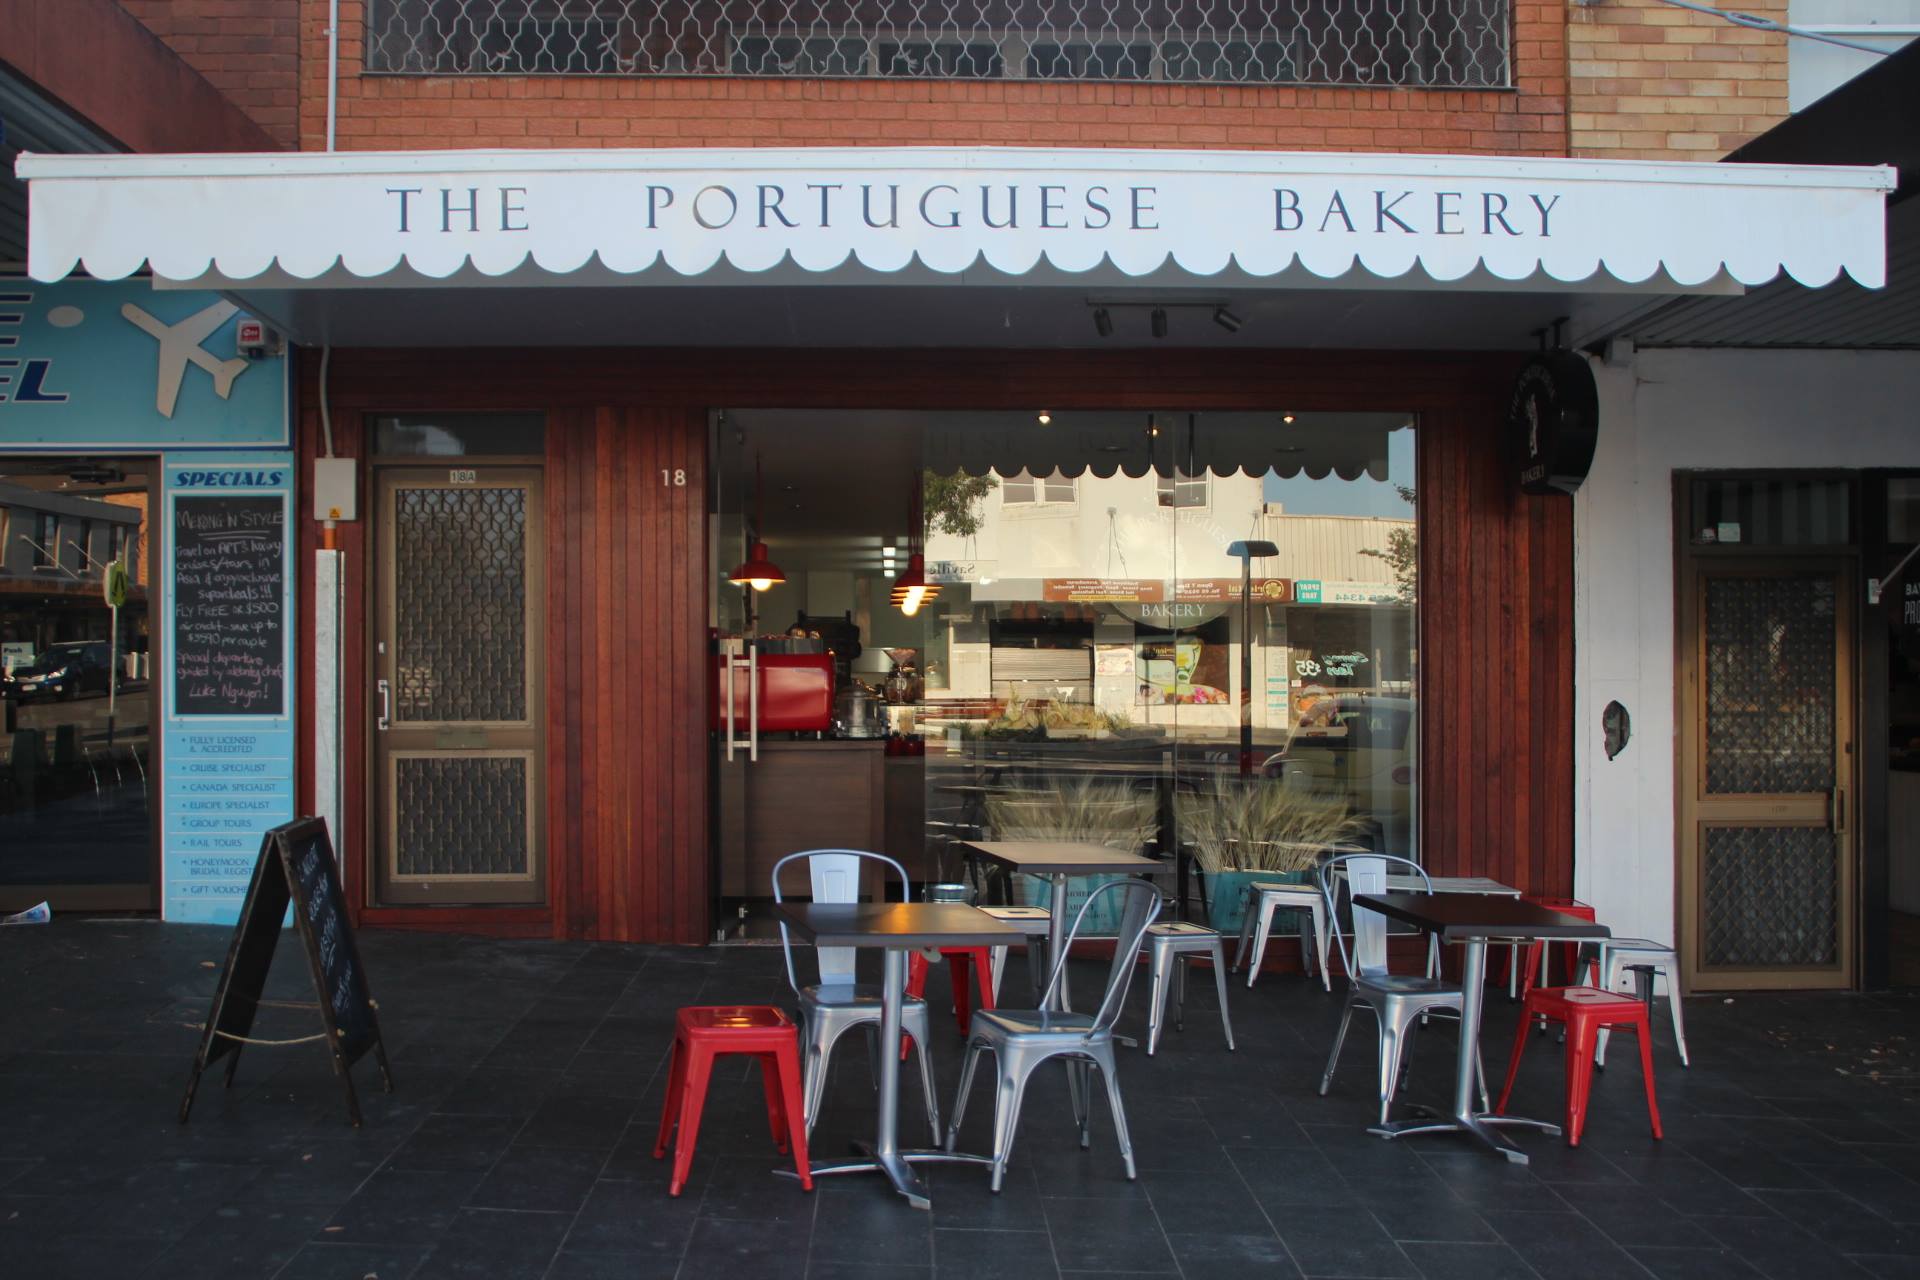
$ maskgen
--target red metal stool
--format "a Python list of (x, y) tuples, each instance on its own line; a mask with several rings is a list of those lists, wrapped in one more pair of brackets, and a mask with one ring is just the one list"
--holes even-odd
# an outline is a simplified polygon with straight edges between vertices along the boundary
[[(953, 997), (953, 1008), (961, 1034), (968, 1035), (972, 1007), (970, 1001), (972, 984), (977, 980), (980, 995), (979, 1008), (993, 1010), (991, 947), (956, 947), (939, 949), (950, 968)], [(916, 951), (910, 956), (907, 995), (914, 998), (924, 998), (930, 966), (923, 953)], [(907, 1055), (911, 1039), (903, 1034), (901, 1052), (903, 1061)]]
[[(1522, 894), (1521, 901), (1587, 921), (1594, 921), (1596, 917), (1594, 907), (1576, 900)], [(1521, 984), (1522, 996), (1539, 982), (1543, 942), (1537, 939), (1526, 945)], [(1568, 982), (1578, 982), (1583, 977), (1578, 972), (1578, 943), (1562, 943)], [(1497, 982), (1510, 982), (1510, 968), (1519, 946), (1509, 946)]]
[(693, 1158), (701, 1116), (714, 1060), (723, 1055), (750, 1054), (760, 1060), (769, 1123), (779, 1151), (791, 1150), (802, 1188), (813, 1189), (807, 1152), (797, 1028), (782, 1008), (759, 1006), (712, 1006), (679, 1008), (666, 1094), (653, 1157), (664, 1158), (671, 1137), (675, 1153), (669, 1194), (680, 1196)]
[(1583, 986), (1558, 988), (1536, 987), (1527, 993), (1502, 1094), (1494, 1111), (1504, 1115), (1535, 1017), (1562, 1023), (1566, 1028), (1566, 1130), (1570, 1147), (1580, 1145), (1593, 1069), (1596, 1035), (1600, 1029), (1632, 1028), (1637, 1034), (1645, 1089), (1653, 1136), (1663, 1138), (1656, 1098), (1647, 1006), (1638, 998)]

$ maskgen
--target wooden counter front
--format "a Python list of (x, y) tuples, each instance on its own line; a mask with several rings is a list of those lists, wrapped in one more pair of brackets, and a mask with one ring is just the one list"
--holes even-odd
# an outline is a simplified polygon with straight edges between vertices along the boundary
[[(737, 811), (719, 815), (724, 840), (721, 855), (722, 893), (730, 897), (769, 898), (773, 865), (788, 853), (832, 847), (882, 852), (885, 838), (885, 742), (881, 739), (760, 741), (758, 762), (739, 765), (741, 788)], [(783, 880), (783, 893), (805, 895), (810, 892), (805, 867), (795, 864)]]

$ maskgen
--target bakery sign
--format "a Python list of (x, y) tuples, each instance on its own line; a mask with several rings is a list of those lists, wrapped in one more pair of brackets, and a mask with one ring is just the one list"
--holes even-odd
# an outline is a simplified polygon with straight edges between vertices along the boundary
[[(1064, 603), (1211, 604), (1238, 602), (1241, 598), (1242, 581), (1238, 578), (1197, 578), (1176, 580), (1170, 583), (1163, 579), (1053, 578), (1042, 580), (1042, 601)], [(1252, 604), (1285, 604), (1291, 599), (1291, 581), (1283, 578), (1257, 578), (1247, 583)]]
[(1528, 361), (1516, 379), (1505, 422), (1509, 443), (1518, 471), (1518, 487), (1530, 494), (1574, 493), (1587, 476), (1597, 447), (1598, 404), (1595, 382), (1585, 357), (1570, 350), (1546, 351)]
[(1868, 287), (1884, 282), (1884, 203), (1892, 169), (1609, 163), (1531, 158), (1157, 150), (858, 147), (499, 152), (366, 152), (247, 156), (26, 156), (16, 166), (30, 188), (29, 273), (46, 281), (80, 268), (115, 279), (147, 266), (165, 280), (254, 279), (273, 268), (281, 288), (403, 273), (415, 280), (499, 284), (524, 269), (528, 283), (574, 272), (620, 276), (661, 268), (685, 276), (713, 270), (835, 272), (854, 264), (876, 271), (1108, 272), (1135, 278), (1167, 267), (1210, 278), (1228, 270), (1258, 278), (1301, 271), (1323, 281), (1367, 274), (1409, 288), (1488, 288), (1487, 279), (1655, 282), (1663, 289), (1771, 281), (1784, 270), (1808, 285), (1824, 284), (1843, 270)]

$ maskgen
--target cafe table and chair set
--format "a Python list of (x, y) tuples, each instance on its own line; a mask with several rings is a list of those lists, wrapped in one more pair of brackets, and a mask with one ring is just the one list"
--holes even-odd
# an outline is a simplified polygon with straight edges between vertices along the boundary
[[(1223, 940), (1215, 930), (1159, 918), (1166, 903), (1150, 876), (1160, 862), (1099, 845), (1025, 840), (964, 842), (969, 858), (1050, 883), (1050, 906), (976, 907), (964, 901), (916, 901), (905, 869), (890, 856), (858, 850), (812, 850), (787, 855), (773, 869), (774, 912), (799, 1017), (772, 1006), (704, 1006), (679, 1010), (655, 1155), (673, 1157), (670, 1193), (679, 1196), (687, 1180), (714, 1059), (735, 1054), (759, 1058), (773, 1139), (805, 1189), (819, 1176), (878, 1172), (915, 1207), (929, 1208), (929, 1193), (916, 1165), (984, 1165), (993, 1191), (1002, 1187), (1029, 1081), (1042, 1067), (1063, 1063), (1081, 1147), (1088, 1147), (1097, 1075), (1129, 1180), (1136, 1172), (1117, 1070), (1117, 1048), (1136, 1043), (1115, 1030), (1140, 961), (1150, 968), (1147, 1053), (1160, 1045), (1170, 992), (1185, 988), (1185, 960), (1211, 961), (1226, 1045), (1232, 1049)], [(1665, 979), (1681, 1062), (1686, 1056), (1673, 950), (1644, 939), (1617, 939), (1580, 904), (1532, 899), (1490, 880), (1432, 877), (1411, 860), (1373, 852), (1323, 856), (1309, 885), (1251, 884), (1236, 968), (1252, 942), (1251, 986), (1276, 911), (1302, 913), (1302, 946), (1330, 991), (1329, 944), (1336, 948), (1348, 988), (1319, 1092), (1328, 1093), (1356, 1014), (1370, 1015), (1378, 1033), (1378, 1120), (1368, 1131), (1385, 1138), (1454, 1131), (1517, 1164), (1528, 1158), (1499, 1131), (1522, 1126), (1581, 1141), (1593, 1070), (1612, 1030), (1636, 1036), (1653, 1136), (1661, 1137), (1649, 1041), (1656, 977)], [(819, 1159), (808, 1151), (835, 1046), (856, 1026), (866, 1033), (877, 1079), (874, 1136), (850, 1158)], [(1520, 954), (1522, 1013), (1498, 1102), (1492, 1106), (1478, 1047), (1490, 945)], [(1459, 1025), (1453, 1091), (1447, 1111), (1389, 1119), (1415, 1033), (1435, 1017)], [(1562, 1124), (1505, 1114), (1531, 1033), (1552, 1022), (1564, 1027), (1567, 1100)], [(943, 1126), (929, 1051), (932, 1013), (923, 996), (929, 958), (947, 958), (965, 1046), (957, 1094)], [(1097, 922), (1114, 949), (1099, 996), (1074, 1001), (1067, 960)], [(961, 1124), (983, 1059), (993, 1076), (991, 1150), (983, 1154), (959, 1149)], [(901, 1067), (908, 1056), (917, 1059), (929, 1146), (903, 1144), (899, 1112)], [(1394, 974), (1388, 964), (1390, 922), (1430, 936), (1426, 974)], [(1027, 947), (1033, 998), (1003, 1004), (1000, 976), (1011, 947)], [(1543, 985), (1552, 943), (1576, 947), (1566, 987)], [(858, 981), (854, 960), (862, 948), (881, 952), (880, 983)], [(781, 875), (791, 863), (806, 872), (808, 899), (788, 900)], [(1441, 943), (1463, 947), (1458, 982), (1439, 976)], [(1068, 883), (1078, 877), (1110, 877), (1086, 894), (1077, 911), (1068, 908)], [(806, 982), (795, 962), (796, 939), (811, 942), (817, 978)], [(1631, 975), (1636, 993), (1613, 990)]]

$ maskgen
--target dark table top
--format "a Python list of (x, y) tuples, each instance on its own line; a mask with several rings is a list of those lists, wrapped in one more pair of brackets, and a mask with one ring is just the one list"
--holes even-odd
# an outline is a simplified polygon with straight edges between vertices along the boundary
[(1023, 943), (1027, 933), (999, 921), (970, 905), (946, 903), (873, 903), (830, 905), (804, 902), (774, 903), (775, 915), (820, 946), (918, 947), (923, 946), (1008, 946)]
[(1084, 842), (1024, 841), (964, 841), (961, 845), (990, 861), (1025, 873), (1039, 875), (1079, 875), (1109, 873), (1135, 873), (1154, 869), (1161, 865), (1155, 860), (1097, 844)]
[(1392, 893), (1356, 895), (1354, 902), (1397, 920), (1440, 935), (1445, 941), (1459, 941), (1472, 938), (1593, 939), (1611, 937), (1608, 927), (1510, 898), (1465, 894), (1416, 894)]

